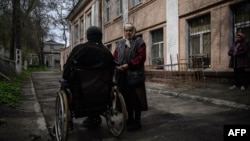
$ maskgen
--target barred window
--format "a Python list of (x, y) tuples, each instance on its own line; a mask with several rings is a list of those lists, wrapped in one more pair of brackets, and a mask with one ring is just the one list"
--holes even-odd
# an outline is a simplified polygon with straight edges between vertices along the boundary
[(210, 66), (211, 50), (211, 39), (210, 20), (210, 14), (193, 19), (189, 20), (188, 25), (189, 23), (189, 48), (188, 52), (190, 57), (199, 55), (197, 56), (203, 55), (206, 57), (205, 60), (204, 65), (209, 66)]
[(248, 3), (237, 4), (239, 5), (234, 5), (232, 9), (233, 9), (233, 23), (234, 33), (235, 33), (234, 35), (239, 32), (241, 32), (245, 34), (246, 36), (246, 38), (249, 42), (250, 40), (250, 13), (249, 15), (250, 11), (250, 2), (246, 2)]
[(163, 40), (163, 29), (159, 29), (151, 32), (152, 40), (151, 57), (152, 55), (152, 65), (162, 65), (164, 64), (163, 49), (164, 51)]

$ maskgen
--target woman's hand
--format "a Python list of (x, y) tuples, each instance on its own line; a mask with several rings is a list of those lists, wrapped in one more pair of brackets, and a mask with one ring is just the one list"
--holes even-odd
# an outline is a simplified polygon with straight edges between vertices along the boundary
[(126, 71), (128, 68), (128, 64), (122, 64), (124, 65), (117, 66), (116, 69), (120, 71)]

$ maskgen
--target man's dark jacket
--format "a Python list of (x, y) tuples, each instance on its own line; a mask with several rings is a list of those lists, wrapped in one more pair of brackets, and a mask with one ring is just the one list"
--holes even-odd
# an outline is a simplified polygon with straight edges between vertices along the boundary
[(88, 43), (81, 44), (75, 47), (72, 51), (65, 65), (64, 64), (63, 79), (67, 80), (71, 79), (72, 72), (74, 69), (75, 68), (91, 70), (98, 69), (109, 69), (107, 68), (113, 69), (114, 66), (112, 53), (100, 42), (86, 42)]

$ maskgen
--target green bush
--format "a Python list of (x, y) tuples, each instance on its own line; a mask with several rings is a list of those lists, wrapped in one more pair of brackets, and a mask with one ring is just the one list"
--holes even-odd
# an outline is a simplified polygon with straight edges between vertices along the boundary
[(21, 75), (17, 76), (11, 78), (11, 81), (4, 80), (0, 80), (0, 105), (3, 104), (4, 104), (10, 107), (15, 107), (19, 106), (22, 102), (22, 82), (23, 82), (28, 79), (29, 79), (30, 75), (33, 71), (44, 71), (47, 69), (43, 67), (37, 68), (28, 68), (27, 70), (23, 70)]

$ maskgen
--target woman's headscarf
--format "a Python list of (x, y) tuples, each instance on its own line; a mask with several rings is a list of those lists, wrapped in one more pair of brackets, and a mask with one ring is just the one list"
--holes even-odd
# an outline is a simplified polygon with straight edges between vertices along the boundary
[[(124, 25), (124, 31), (127, 30), (132, 30), (132, 37), (136, 36), (135, 35), (136, 29), (132, 23), (128, 23)], [(130, 49), (130, 44), (129, 39), (127, 39), (124, 35), (124, 37), (126, 41), (125, 45), (126, 44)]]
[(243, 39), (241, 40), (245, 40), (245, 34), (244, 34), (240, 32), (235, 35), (242, 37), (241, 38)]

